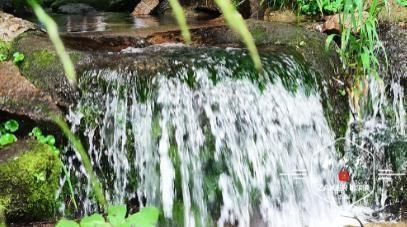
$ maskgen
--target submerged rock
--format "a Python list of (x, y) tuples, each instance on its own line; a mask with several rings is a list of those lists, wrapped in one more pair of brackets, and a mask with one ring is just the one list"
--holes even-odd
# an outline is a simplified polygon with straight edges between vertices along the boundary
[(57, 12), (59, 13), (66, 14), (79, 14), (83, 15), (90, 14), (94, 14), (97, 12), (96, 9), (86, 4), (82, 3), (68, 3), (70, 4), (63, 5), (59, 7), (58, 8)]
[(44, 220), (48, 220), (54, 217), (57, 210), (57, 204), (55, 196), (59, 186), (59, 178), (61, 171), (61, 163), (57, 154), (52, 151), (48, 145), (42, 144), (29, 140), (22, 140), (0, 150), (0, 207), (5, 207), (5, 217), (7, 223), (26, 222)]

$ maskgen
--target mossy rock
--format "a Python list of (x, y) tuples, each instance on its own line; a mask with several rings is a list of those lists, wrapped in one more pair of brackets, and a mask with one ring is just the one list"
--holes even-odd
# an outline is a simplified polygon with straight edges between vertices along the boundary
[(49, 220), (55, 217), (57, 209), (56, 193), (59, 186), (59, 179), (62, 169), (62, 165), (57, 154), (53, 152), (49, 146), (45, 144), (39, 144), (38, 142), (30, 140), (19, 141), (7, 147), (0, 150), (0, 189), (0, 207), (4, 208), (4, 216), (7, 223), (25, 222)]
[[(69, 82), (65, 76), (62, 64), (54, 48), (47, 35), (40, 31), (30, 31), (32, 32), (27, 32), (17, 38), (14, 42), (12, 47), (12, 51), (24, 54), (25, 58), (23, 62), (19, 66), (21, 73), (36, 87), (50, 94), (52, 98), (56, 101), (58, 105), (65, 107), (69, 106), (76, 100), (77, 94), (75, 87), (71, 86)], [(74, 64), (78, 62), (81, 57), (80, 51), (73, 51), (67, 50)]]

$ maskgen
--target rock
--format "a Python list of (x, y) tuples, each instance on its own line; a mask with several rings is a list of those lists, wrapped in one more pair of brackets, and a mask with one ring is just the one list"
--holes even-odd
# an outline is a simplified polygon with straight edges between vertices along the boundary
[[(74, 103), (75, 98), (78, 94), (75, 88), (71, 86), (64, 73), (62, 65), (56, 53), (53, 45), (46, 34), (39, 31), (30, 31), (19, 37), (13, 44), (12, 52), (20, 52), (24, 54), (25, 58), (23, 62), (19, 66), (22, 75), (28, 79), (34, 86), (50, 95), (54, 103), (58, 106), (66, 109), (67, 108)], [(80, 52), (76, 51), (74, 52), (67, 49), (71, 57), (74, 62), (79, 61), (80, 57)]]
[(35, 30), (36, 26), (32, 23), (13, 16), (13, 15), (5, 13), (0, 11), (0, 40), (10, 42), (8, 41), (13, 41), (16, 37), (29, 30)]
[(132, 15), (148, 15), (156, 8), (159, 3), (159, 0), (141, 0), (137, 5), (133, 12), (132, 11)]
[(57, 154), (54, 153), (48, 145), (43, 144), (30, 140), (21, 140), (0, 150), (0, 207), (5, 207), (5, 217), (7, 223), (39, 221), (48, 220), (54, 218), (58, 208), (55, 195), (59, 187), (59, 180), (62, 165)]
[(52, 99), (50, 95), (36, 88), (31, 82), (21, 75), (17, 67), (10, 62), (2, 62), (0, 65), (0, 111), (4, 111), (13, 114), (27, 116), (36, 121), (49, 121), (52, 114), (60, 114), (60, 110)]
[(398, 23), (403, 23), (407, 22), (407, 7), (404, 7), (399, 4), (395, 1), (388, 1), (387, 4), (389, 8), (388, 9), (384, 9), (379, 13), (378, 17), (379, 21), (383, 23), (383, 22)]
[(269, 7), (264, 13), (264, 20), (267, 21), (276, 22), (280, 22), (293, 23), (302, 21), (306, 18), (302, 16), (297, 16), (293, 11), (289, 10), (282, 10), (272, 11)]
[(77, 14), (79, 15), (94, 14), (97, 12), (96, 9), (86, 4), (82, 3), (68, 3), (70, 4), (63, 5), (59, 7), (58, 8), (57, 12), (63, 14)]
[(400, 80), (400, 84), (405, 88), (407, 87), (407, 48), (406, 50), (407, 42), (407, 27), (401, 27), (396, 24), (388, 23), (381, 23), (379, 26), (379, 37), (383, 44), (385, 48), (388, 60), (388, 66), (385, 65), (384, 56), (382, 56), (382, 69), (387, 69), (382, 74), (385, 79), (387, 84), (390, 84), (392, 80), (396, 81)]
[(49, 7), (55, 12), (57, 12), (59, 7), (69, 4), (74, 3), (72, 4), (82, 3), (86, 4), (92, 7), (97, 10), (102, 11), (106, 11), (113, 12), (111, 11), (126, 12), (130, 10), (130, 9), (134, 9), (135, 5), (139, 2), (136, 0), (47, 0), (46, 4)]
[[(329, 15), (324, 17), (325, 22), (324, 22), (323, 26), (322, 31), (326, 33), (329, 32), (340, 33), (342, 29), (341, 28), (340, 20), (344, 17), (343, 16), (342, 14), (336, 14), (332, 15)], [(351, 19), (350, 16), (344, 24), (345, 27), (348, 28), (351, 26)], [(368, 12), (365, 11), (364, 10), (362, 14), (364, 19), (366, 19), (368, 16)], [(354, 28), (353, 32), (356, 33), (358, 33), (360, 28)], [(356, 11), (355, 13), (355, 17), (357, 21), (359, 16), (359, 15)]]

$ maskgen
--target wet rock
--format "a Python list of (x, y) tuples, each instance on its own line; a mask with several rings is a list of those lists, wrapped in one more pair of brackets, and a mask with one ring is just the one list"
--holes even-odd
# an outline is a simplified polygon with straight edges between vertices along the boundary
[(27, 116), (36, 121), (49, 121), (52, 114), (60, 114), (60, 110), (52, 99), (50, 95), (36, 88), (31, 82), (21, 75), (17, 67), (10, 62), (2, 62), (0, 65), (0, 111), (4, 111), (13, 114)]
[(137, 5), (133, 12), (132, 11), (132, 15), (147, 15), (151, 13), (157, 6), (159, 4), (159, 0), (141, 0)]
[[(246, 22), (252, 34), (259, 49), (266, 49), (273, 46), (285, 47), (295, 49), (315, 71), (316, 70), (319, 74), (318, 84), (324, 97), (324, 104), (329, 121), (337, 136), (340, 137), (344, 135), (347, 127), (347, 121), (349, 116), (348, 101), (345, 96), (340, 95), (340, 91), (345, 90), (345, 83), (342, 77), (341, 70), (341, 63), (337, 54), (333, 49), (330, 51), (325, 51), (325, 42), (326, 36), (317, 32), (312, 32), (304, 28), (284, 23), (272, 23), (253, 20), (247, 20)], [(178, 43), (182, 42), (180, 31), (175, 28), (158, 28), (142, 29), (132, 32), (85, 33), (79, 34), (64, 34), (65, 43), (72, 48), (81, 49), (105, 51), (118, 51), (127, 47), (140, 48), (144, 48), (151, 45), (158, 44)], [(191, 26), (191, 31), (193, 46), (201, 46), (199, 45), (222, 47), (244, 47), (240, 40), (240, 37), (232, 30), (219, 21), (203, 26)], [(123, 59), (127, 58), (126, 54), (116, 57)], [(155, 65), (154, 61), (148, 61), (147, 65)], [(99, 62), (106, 62), (102, 60)]]
[[(71, 86), (64, 73), (62, 64), (59, 59), (52, 44), (45, 33), (38, 31), (31, 31), (33, 32), (28, 32), (19, 37), (13, 44), (12, 51), (18, 51), (24, 54), (25, 58), (23, 62), (19, 66), (21, 73), (25, 77), (37, 88), (48, 93), (59, 107), (66, 109), (74, 103), (75, 98), (78, 94), (75, 88)], [(81, 59), (81, 55), (79, 51), (68, 51), (72, 59), (75, 63)]]
[(90, 14), (94, 14), (97, 12), (96, 9), (86, 4), (82, 3), (68, 3), (70, 4), (63, 5), (59, 7), (58, 8), (57, 12), (63, 14), (78, 14), (83, 15)]
[(397, 24), (391, 23), (382, 23), (379, 27), (379, 36), (385, 48), (388, 60), (388, 66), (386, 66), (384, 56), (382, 56), (382, 69), (386, 69), (382, 74), (388, 84), (390, 84), (392, 80), (395, 81), (400, 81), (401, 86), (405, 88), (407, 87), (407, 48), (406, 50), (407, 42), (407, 27), (402, 27)]
[(32, 23), (13, 16), (13, 15), (5, 13), (0, 11), (0, 40), (7, 41), (11, 41), (15, 39), (16, 37), (29, 30), (35, 30), (36, 26)]
[(54, 153), (48, 145), (37, 143), (39, 142), (28, 140), (21, 140), (0, 150), (0, 207), (5, 207), (5, 217), (7, 223), (12, 223), (38, 221), (48, 220), (54, 218), (58, 208), (55, 196), (59, 186), (59, 179), (62, 165), (57, 154)]

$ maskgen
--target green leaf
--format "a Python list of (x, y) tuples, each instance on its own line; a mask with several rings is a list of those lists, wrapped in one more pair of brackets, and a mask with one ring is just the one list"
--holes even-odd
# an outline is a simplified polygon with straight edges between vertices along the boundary
[(19, 126), (18, 122), (14, 120), (10, 120), (6, 122), (4, 127), (6, 127), (4, 128), (10, 132), (14, 132), (18, 130)]
[(41, 135), (42, 137), (42, 132), (40, 128), (36, 127), (34, 127), (31, 132), (30, 135), (30, 136), (34, 136), (36, 138), (40, 137)]
[(23, 54), (19, 52), (15, 52), (13, 55), (13, 63), (16, 64), (20, 63), (21, 62), (24, 60), (24, 54)]
[(127, 226), (147, 227), (153, 227), (157, 224), (159, 216), (159, 211), (157, 208), (153, 207), (144, 207), (146, 208), (142, 208), (139, 212), (128, 217), (125, 224)]
[(45, 136), (41, 135), (38, 137), (37, 138), (38, 142), (42, 144), (47, 144), (47, 140)]
[(51, 135), (48, 135), (46, 138), (46, 143), (49, 145), (55, 145), (55, 137)]
[(16, 142), (17, 140), (16, 136), (12, 134), (8, 133), (5, 134), (0, 137), (0, 146), (2, 146), (10, 144)]
[(56, 225), (56, 227), (79, 227), (79, 224), (74, 221), (65, 219), (61, 219)]
[(80, 226), (83, 227), (108, 227), (109, 225), (110, 224), (106, 223), (102, 215), (98, 214), (92, 214), (94, 215), (84, 217), (80, 222)]
[(125, 218), (127, 210), (125, 205), (119, 205), (115, 206), (112, 206), (108, 208), (108, 214), (107, 218), (108, 222), (112, 224), (114, 226), (116, 226), (123, 223), (125, 220)]

